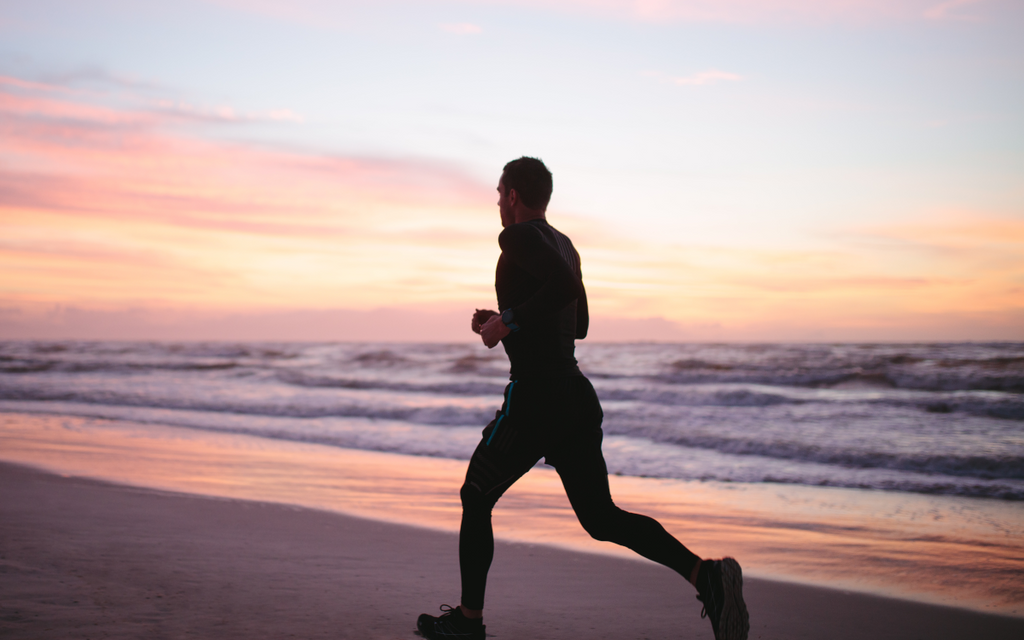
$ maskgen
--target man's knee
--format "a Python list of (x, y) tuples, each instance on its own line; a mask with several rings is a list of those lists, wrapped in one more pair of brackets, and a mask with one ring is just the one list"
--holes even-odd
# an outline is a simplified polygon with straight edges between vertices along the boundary
[(489, 504), (479, 486), (472, 482), (468, 481), (463, 484), (460, 492), (460, 496), (463, 509), (464, 512), (469, 512), (490, 511), (493, 505)]
[(612, 505), (604, 507), (588, 509), (581, 513), (577, 513), (580, 523), (588, 534), (593, 538), (600, 541), (618, 542), (621, 517), (624, 513), (617, 507)]

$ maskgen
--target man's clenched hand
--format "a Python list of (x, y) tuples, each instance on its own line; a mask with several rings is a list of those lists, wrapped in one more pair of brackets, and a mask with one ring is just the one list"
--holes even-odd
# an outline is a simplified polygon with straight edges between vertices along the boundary
[(508, 335), (511, 331), (502, 321), (500, 316), (496, 314), (487, 319), (481, 327), (480, 333), (484, 343), (488, 348), (492, 348), (498, 344), (502, 338)]
[(474, 333), (480, 334), (482, 325), (492, 316), (498, 315), (496, 311), (476, 309), (471, 322), (471, 328)]

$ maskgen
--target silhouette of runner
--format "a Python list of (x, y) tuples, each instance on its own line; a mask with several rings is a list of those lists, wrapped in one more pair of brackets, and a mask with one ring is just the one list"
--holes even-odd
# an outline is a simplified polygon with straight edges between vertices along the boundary
[(602, 409), (590, 381), (580, 372), (574, 354), (574, 340), (586, 338), (589, 318), (578, 253), (569, 238), (548, 224), (545, 214), (552, 191), (552, 175), (539, 159), (523, 157), (506, 164), (498, 184), (498, 204), (503, 229), (498, 239), (501, 251), (496, 270), (495, 285), (500, 312), (476, 309), (470, 325), (489, 349), (502, 342), (512, 366), (501, 409), (487, 426), (471, 459), (461, 493), (463, 509), (459, 546), (462, 592), (460, 607), (441, 606), (442, 616), (419, 615), (417, 630), (428, 639), (484, 640), (486, 631), (482, 621), (486, 580), (495, 549), (490, 512), (503, 493), (542, 458), (557, 471), (580, 523), (593, 538), (626, 546), (641, 555), (673, 569), (695, 586), (717, 640), (745, 640), (750, 626), (742, 592), (742, 571), (734, 558), (701, 561), (652, 518), (624, 511), (612, 502), (602, 450)]

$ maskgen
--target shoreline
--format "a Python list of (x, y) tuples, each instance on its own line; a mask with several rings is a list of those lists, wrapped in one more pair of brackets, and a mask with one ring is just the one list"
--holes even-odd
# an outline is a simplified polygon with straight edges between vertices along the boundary
[[(0, 630), (5, 637), (120, 637), (277, 638), (413, 638), (416, 615), (458, 598), (457, 539), (456, 535), (293, 506), (145, 489), (78, 477), (64, 477), (19, 465), (0, 463), (0, 593)], [(533, 638), (711, 637), (711, 628), (682, 578), (653, 564), (536, 545), (498, 541), (488, 594), (487, 631), (496, 638)], [(1012, 638), (1024, 634), (1024, 619), (749, 577), (744, 590), (751, 613), (751, 638), (831, 637), (836, 639), (929, 637), (938, 639), (967, 637)]]
[[(737, 556), (746, 576), (1013, 616), (1024, 616), (1024, 550), (1022, 505), (852, 490), (778, 485), (748, 485), (659, 480), (613, 476), (609, 478), (617, 505), (653, 516), (701, 557)], [(56, 474), (86, 477), (134, 487), (311, 508), (452, 534), (458, 530), (460, 509), (456, 492), (466, 468), (463, 461), (356, 450), (123, 421), (0, 413), (0, 461), (33, 466)], [(580, 528), (552, 469), (537, 467), (511, 489), (494, 512), (497, 539), (647, 563), (625, 549), (591, 540)]]

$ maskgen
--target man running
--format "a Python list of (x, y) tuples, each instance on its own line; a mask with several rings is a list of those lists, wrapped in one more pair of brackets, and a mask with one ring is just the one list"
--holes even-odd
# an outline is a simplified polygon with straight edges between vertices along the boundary
[(482, 438), (471, 459), (461, 493), (463, 509), (459, 545), (462, 592), (460, 607), (441, 606), (442, 616), (420, 615), (416, 625), (421, 634), (430, 640), (485, 640), (482, 618), (486, 580), (494, 550), (491, 510), (504, 492), (542, 458), (558, 472), (573, 509), (585, 530), (595, 539), (617, 543), (678, 572), (696, 588), (717, 640), (745, 640), (750, 626), (742, 592), (741, 566), (733, 559), (700, 560), (652, 518), (620, 510), (612, 501), (601, 446), (603, 413), (591, 382), (581, 374), (574, 356), (574, 340), (586, 337), (589, 319), (578, 254), (569, 238), (546, 223), (545, 213), (552, 191), (552, 175), (539, 159), (523, 157), (506, 164), (498, 184), (498, 204), (503, 230), (498, 238), (501, 251), (494, 280), (500, 312), (477, 309), (470, 325), (489, 349), (502, 342), (512, 366), (502, 408), (484, 430)]

